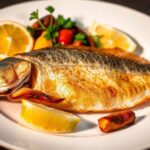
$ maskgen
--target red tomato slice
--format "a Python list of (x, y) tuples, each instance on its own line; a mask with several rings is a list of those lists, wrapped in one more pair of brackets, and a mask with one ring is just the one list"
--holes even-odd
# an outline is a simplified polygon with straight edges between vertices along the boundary
[(58, 42), (59, 43), (62, 45), (67, 45), (71, 44), (71, 43), (73, 39), (73, 35), (74, 37), (73, 31), (70, 29), (63, 29), (59, 31)]

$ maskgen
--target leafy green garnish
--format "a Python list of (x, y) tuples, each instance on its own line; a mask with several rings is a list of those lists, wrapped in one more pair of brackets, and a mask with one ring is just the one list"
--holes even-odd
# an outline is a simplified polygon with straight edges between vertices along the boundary
[(83, 45), (89, 45), (88, 41), (86, 40), (81, 41), (83, 42)]
[(39, 10), (37, 8), (37, 10), (32, 12), (30, 15), (29, 21), (30, 20), (36, 19), (40, 25), (43, 30), (47, 29), (46, 28), (39, 18)]
[[(59, 30), (58, 26), (53, 24), (53, 18), (52, 13), (53, 13), (55, 9), (51, 6), (49, 6), (45, 8), (51, 15), (50, 25), (47, 27), (45, 26), (39, 18), (39, 12), (38, 8), (37, 10), (32, 12), (30, 15), (30, 20), (36, 19), (40, 25), (40, 27), (38, 29), (40, 28), (41, 29), (45, 31), (46, 31), (46, 35), (44, 37), (49, 40), (50, 39), (52, 39), (54, 45), (56, 42), (56, 38), (57, 38), (59, 34), (58, 33), (58, 28)], [(32, 34), (34, 34), (34, 32), (32, 31), (35, 31), (31, 29), (33, 29), (32, 27), (28, 27), (28, 31)]]
[(55, 7), (49, 6), (47, 7), (46, 8), (46, 9), (48, 12), (52, 14), (54, 11), (55, 9), (53, 8)]
[(59, 32), (57, 31), (56, 32), (55, 31), (53, 35), (56, 39), (59, 35)]
[[(44, 25), (44, 23), (39, 18), (39, 10), (33, 11), (30, 15), (30, 16), (29, 20), (33, 20), (33, 19), (37, 20), (40, 26), (35, 30), (41, 30), (46, 31), (46, 35), (44, 37), (49, 40), (52, 39), (53, 46), (59, 46), (61, 45), (57, 43), (57, 38), (59, 35), (59, 30), (63, 28), (71, 28), (75, 27), (75, 22), (73, 21), (69, 18), (67, 18), (67, 19), (62, 16), (64, 15), (58, 15), (57, 19), (56, 20), (57, 24), (54, 24), (54, 20), (53, 15), (52, 15), (55, 10), (54, 7), (50, 6), (49, 6), (45, 8), (50, 14), (51, 15), (50, 20), (50, 25), (48, 27)], [(85, 37), (85, 35), (82, 35), (80, 34), (76, 36), (75, 40), (82, 40), (82, 42), (86, 44), (87, 43), (88, 43)], [(33, 35), (34, 33), (34, 29), (32, 27), (28, 27), (28, 31)]]
[(64, 22), (66, 23), (62, 26), (65, 28), (73, 28), (75, 26), (75, 22), (74, 22), (69, 18)]
[(27, 26), (28, 33), (29, 31), (31, 35), (34, 35), (34, 31), (35, 32), (33, 28), (29, 26)]
[(74, 38), (74, 40), (81, 40), (81, 41), (85, 39), (86, 39), (86, 35), (81, 33), (77, 33)]
[(97, 35), (93, 36), (92, 34), (91, 38), (93, 39), (94, 43), (97, 48), (100, 48), (101, 47), (100, 38), (102, 37)]
[(38, 19), (39, 17), (39, 10), (37, 8), (37, 10), (32, 12), (30, 15), (30, 16), (29, 20)]
[(88, 44), (88, 39), (86, 38), (88, 38), (85, 34), (78, 32), (80, 33), (78, 33), (74, 36), (74, 40), (77, 41), (82, 41), (83, 45), (88, 45), (89, 43)]
[(59, 43), (54, 44), (55, 47), (59, 47), (63, 46)]
[(73, 28), (75, 26), (75, 22), (74, 22), (69, 18), (65, 19), (62, 15), (58, 15), (57, 20), (57, 22), (60, 28)]
[(56, 25), (52, 25), (48, 26), (46, 30), (47, 31), (47, 35), (46, 33), (45, 38), (49, 40), (49, 39), (53, 39), (54, 43), (55, 42), (57, 37), (58, 37), (58, 26)]
[(65, 24), (65, 20), (63, 16), (62, 15), (58, 15), (57, 20), (57, 22), (59, 26), (63, 26)]
[(50, 23), (51, 27), (53, 24), (53, 18), (52, 14), (54, 11), (55, 10), (54, 7), (50, 6), (46, 7), (48, 8), (44, 8), (51, 14)]

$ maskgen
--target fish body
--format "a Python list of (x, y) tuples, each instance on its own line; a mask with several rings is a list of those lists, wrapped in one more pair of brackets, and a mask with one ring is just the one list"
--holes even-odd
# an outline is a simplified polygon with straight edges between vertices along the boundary
[[(83, 113), (88, 112), (109, 112), (118, 110), (122, 110), (134, 107), (150, 100), (150, 62), (138, 56), (128, 53), (122, 51), (118, 49), (106, 49), (86, 48), (50, 48), (17, 55), (12, 59), (19, 60), (20, 62), (24, 62), (28, 67), (28, 71), (24, 70), (25, 78), (29, 77), (31, 79), (26, 81), (26, 83), (30, 83), (30, 87), (32, 90), (39, 91), (51, 97), (55, 97), (59, 98), (63, 100), (56, 103), (46, 100), (46, 102), (38, 100), (38, 103), (45, 104), (57, 108), (64, 110)], [(23, 89), (22, 95), (26, 93)], [(6, 59), (2, 62), (6, 63)], [(19, 86), (23, 88), (23, 84)], [(4, 92), (7, 93), (8, 91)], [(1, 86), (0, 89), (1, 92)]]

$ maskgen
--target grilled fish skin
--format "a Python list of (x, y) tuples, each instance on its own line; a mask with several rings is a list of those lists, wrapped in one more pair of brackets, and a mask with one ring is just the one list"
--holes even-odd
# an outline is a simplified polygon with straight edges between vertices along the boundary
[(50, 96), (55, 97), (63, 98), (64, 100), (57, 103), (53, 103), (49, 102), (47, 105), (57, 108), (70, 111), (83, 113), (86, 112), (110, 112), (112, 111), (128, 109), (146, 102), (150, 101), (150, 62), (133, 54), (124, 52), (118, 49), (105, 49), (87, 48), (84, 47), (80, 48), (52, 48), (34, 51), (33, 52), (16, 55), (16, 59), (21, 59), (31, 63), (34, 67), (32, 68), (31, 75), (31, 82), (32, 80), (31, 88), (42, 92)]

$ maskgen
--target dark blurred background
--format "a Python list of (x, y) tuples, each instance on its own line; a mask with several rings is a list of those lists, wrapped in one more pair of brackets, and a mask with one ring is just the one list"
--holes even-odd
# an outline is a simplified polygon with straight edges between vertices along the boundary
[[(110, 2), (122, 5), (138, 10), (147, 14), (150, 15), (150, 0), (101, 0), (103, 1)], [(0, 8), (6, 7), (6, 6), (22, 2), (33, 1), (31, 0), (0, 0)], [(33, 0), (35, 1), (37, 0)]]
[[(144, 13), (148, 15), (150, 15), (150, 0), (102, 0), (102, 1), (114, 3), (122, 5), (135, 9)], [(3, 8), (10, 5), (19, 3), (23, 2), (32, 1), (32, 0), (4, 0), (0, 0), (0, 8)], [(0, 147), (0, 150), (7, 150), (7, 149)], [(34, 1), (35, 1), (37, 0), (33, 0)]]

